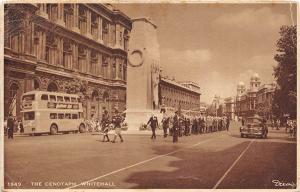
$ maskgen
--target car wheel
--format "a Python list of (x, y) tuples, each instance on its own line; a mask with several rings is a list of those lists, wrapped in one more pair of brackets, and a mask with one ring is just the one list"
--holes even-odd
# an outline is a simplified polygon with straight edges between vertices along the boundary
[(86, 132), (85, 131), (85, 125), (84, 124), (80, 124), (79, 128), (79, 132), (82, 133)]
[(53, 135), (57, 134), (58, 130), (58, 129), (57, 125), (53, 124), (52, 124), (50, 128), (50, 134)]
[(244, 134), (241, 134), (241, 138), (244, 138)]

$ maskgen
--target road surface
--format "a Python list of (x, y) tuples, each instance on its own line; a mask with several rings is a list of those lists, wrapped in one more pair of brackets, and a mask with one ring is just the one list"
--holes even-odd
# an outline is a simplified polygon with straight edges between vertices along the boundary
[(268, 139), (250, 138), (240, 138), (238, 124), (232, 123), (229, 132), (224, 131), (199, 135), (186, 136), (179, 138), (179, 142), (174, 144), (171, 137), (165, 139), (159, 135), (155, 141), (150, 139), (150, 135), (124, 135), (124, 143), (102, 143), (99, 135), (95, 133), (73, 134), (30, 136), (15, 136), (14, 140), (5, 139), (4, 143), (5, 161), (5, 188), (36, 189), (63, 188), (80, 189), (89, 189), (108, 188), (112, 189), (127, 188), (151, 188), (178, 189), (182, 188), (195, 189), (225, 189), (280, 188), (295, 188), (296, 180), (296, 139), (290, 139), (284, 130), (273, 130), (269, 128), (269, 134)]

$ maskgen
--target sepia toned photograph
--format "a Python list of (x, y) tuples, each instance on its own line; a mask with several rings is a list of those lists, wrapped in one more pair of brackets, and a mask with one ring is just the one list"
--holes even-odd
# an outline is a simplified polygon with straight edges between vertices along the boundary
[(294, 1), (270, 2), (183, 2), (157, 2), (147, 3), (142, 1), (80, 2), (11, 2), (7, 1), (2, 4), (3, 61), (1, 65), (1, 116), (2, 173), (1, 190), (10, 191), (67, 189), (71, 191), (98, 189), (222, 189), (285, 189), (295, 192), (299, 190), (297, 174), (297, 67), (297, 15), (298, 3)]

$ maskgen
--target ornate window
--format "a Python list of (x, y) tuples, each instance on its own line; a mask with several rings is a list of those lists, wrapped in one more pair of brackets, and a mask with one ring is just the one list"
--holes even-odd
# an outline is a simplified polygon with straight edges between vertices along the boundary
[(128, 30), (125, 30), (123, 36), (123, 41), (124, 45), (123, 43), (124, 47), (124, 50), (127, 51), (128, 51), (128, 44), (129, 38), (129, 34)]
[(116, 60), (117, 59), (113, 58), (112, 71), (112, 78), (115, 79), (116, 77), (116, 71), (117, 73), (116, 68)]
[(104, 19), (103, 18), (102, 27), (102, 36), (104, 44), (107, 45), (108, 43), (108, 38), (109, 26), (108, 22)]
[(63, 17), (65, 24), (67, 28), (71, 29), (72, 25), (72, 18), (73, 12), (73, 8), (71, 4), (64, 4), (64, 16), (63, 14), (64, 18)]
[(102, 74), (104, 78), (107, 78), (107, 70), (109, 61), (109, 57), (105, 55), (103, 55), (102, 58)]
[(79, 44), (78, 49), (78, 67), (79, 71), (84, 72), (85, 72), (86, 60), (86, 48), (84, 46), (80, 46)]
[(72, 56), (72, 52), (71, 45), (70, 41), (66, 40), (64, 40), (63, 47), (63, 63), (64, 67), (69, 68), (71, 68), (71, 66), (72, 60), (71, 62)]
[(91, 52), (91, 57), (89, 70), (90, 70), (89, 72), (94, 75), (97, 75), (98, 74), (97, 67), (98, 60), (97, 53), (94, 51)]
[(78, 21), (79, 27), (81, 34), (84, 34), (82, 35), (86, 34), (87, 30), (87, 23), (86, 25), (87, 18), (87, 14), (86, 9), (82, 6), (84, 5), (79, 5), (79, 14)]
[(98, 36), (98, 27), (97, 16), (96, 14), (92, 12), (91, 15), (91, 33), (94, 39), (97, 40)]
[(55, 40), (55, 38), (53, 34), (49, 33), (47, 34), (46, 35), (46, 47), (45, 58), (46, 62), (48, 62), (50, 64), (54, 64), (54, 59), (55, 59), (53, 54), (54, 52), (57, 47)]

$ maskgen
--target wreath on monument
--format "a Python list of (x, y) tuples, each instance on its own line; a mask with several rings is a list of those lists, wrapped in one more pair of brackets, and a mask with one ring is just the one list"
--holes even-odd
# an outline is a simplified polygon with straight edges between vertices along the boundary
[[(134, 67), (138, 67), (142, 65), (144, 61), (144, 56), (142, 51), (137, 49), (136, 49), (132, 51), (131, 52), (128, 57), (128, 62), (130, 66)], [(139, 55), (140, 58), (139, 61), (132, 61), (133, 54), (134, 55)]]

